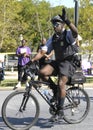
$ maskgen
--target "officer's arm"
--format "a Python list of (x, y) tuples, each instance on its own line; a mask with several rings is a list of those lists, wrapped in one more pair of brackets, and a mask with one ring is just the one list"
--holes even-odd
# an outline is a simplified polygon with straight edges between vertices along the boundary
[(74, 24), (72, 23), (71, 22), (67, 17), (66, 11), (64, 7), (62, 10), (62, 15), (59, 15), (69, 28), (71, 29), (73, 37), (76, 38), (78, 35), (78, 31)]
[(42, 58), (46, 53), (46, 51), (42, 50), (40, 51), (36, 54), (36, 55), (31, 61), (33, 62), (38, 60)]
[(76, 38), (78, 35), (78, 30), (73, 23), (69, 22), (71, 23), (69, 24), (68, 25), (72, 32), (73, 37)]

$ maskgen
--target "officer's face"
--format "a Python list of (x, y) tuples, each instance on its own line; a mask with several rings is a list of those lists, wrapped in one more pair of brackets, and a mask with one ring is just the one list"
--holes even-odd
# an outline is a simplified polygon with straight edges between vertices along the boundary
[(64, 23), (56, 22), (52, 24), (54, 25), (53, 26), (56, 33), (61, 33), (64, 27)]

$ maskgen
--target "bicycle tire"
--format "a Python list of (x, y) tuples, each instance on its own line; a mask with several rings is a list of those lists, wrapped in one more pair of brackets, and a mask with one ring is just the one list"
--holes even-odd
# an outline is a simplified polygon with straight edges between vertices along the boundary
[[(78, 104), (75, 106), (71, 105), (70, 100), (69, 102), (69, 98), (67, 98), (67, 95), (64, 103), (64, 109), (65, 107), (64, 112), (64, 119), (67, 123), (72, 124), (74, 124), (79, 123), (85, 119), (89, 112), (90, 106), (90, 100), (88, 95), (86, 91), (83, 89), (79, 87), (72, 87), (68, 89), (67, 92), (72, 99), (73, 97), (74, 102)], [(69, 106), (67, 109), (66, 106)]]
[(7, 126), (13, 130), (26, 130), (30, 128), (37, 122), (39, 115), (40, 109), (39, 104), (36, 98), (33, 94), (30, 93), (29, 98), (26, 105), (26, 109), (24, 111), (20, 112), (19, 109), (23, 99), (23, 95), (25, 94), (25, 89), (24, 91), (20, 90), (21, 91), (16, 91), (10, 94), (5, 100), (2, 106), (2, 116), (3, 120)]

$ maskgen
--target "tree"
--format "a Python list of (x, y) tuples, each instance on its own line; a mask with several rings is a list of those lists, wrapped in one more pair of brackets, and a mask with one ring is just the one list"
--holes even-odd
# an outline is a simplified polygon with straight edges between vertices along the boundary
[(79, 24), (78, 28), (79, 30), (79, 34), (83, 37), (83, 41), (82, 42), (87, 45), (83, 47), (82, 46), (83, 52), (83, 53), (86, 52), (89, 54), (89, 60), (91, 57), (91, 55), (93, 51), (93, 28), (92, 30), (93, 26), (93, 15), (92, 14), (93, 10), (93, 6), (91, 5), (89, 0), (80, 0), (79, 16)]
[(10, 52), (11, 46), (12, 43), (12, 47), (13, 49), (16, 44), (16, 43), (15, 34), (16, 36), (15, 30), (19, 27), (17, 26), (18, 24), (19, 23), (15, 22), (15, 19), (19, 17), (17, 14), (17, 13), (20, 9), (20, 7), (18, 5), (18, 1), (12, 0), (13, 1), (9, 0), (5, 1), (7, 0), (0, 0), (0, 13), (1, 11), (0, 16), (0, 20), (1, 18), (0, 25), (0, 49), (1, 51), (5, 51), (9, 49)]
[[(40, 41), (43, 36), (47, 38), (48, 38), (51, 36), (53, 32), (53, 28), (51, 22), (51, 18), (58, 14), (61, 14), (61, 9), (62, 11), (63, 6), (61, 6), (51, 7), (50, 3), (45, 1), (45, 0), (40, 1), (38, 0), (11, 0), (0, 0), (0, 43), (0, 51), (2, 52), (11, 51), (15, 51), (15, 50), (20, 42), (20, 41), (19, 37), (21, 33), (25, 39), (27, 39), (29, 45), (35, 49), (36, 49)], [(93, 18), (92, 14), (93, 10), (93, 7), (89, 0), (79, 0), (80, 5), (79, 10), (79, 18), (78, 27), (79, 33), (82, 37), (84, 42), (86, 43), (88, 40), (89, 45), (85, 48), (84, 46), (83, 49), (89, 50), (87, 51), (92, 52), (93, 48), (92, 47), (93, 42), (92, 44), (93, 37), (92, 39), (93, 33), (92, 29), (93, 27)], [(74, 22), (74, 8), (67, 8), (65, 7), (67, 11), (67, 14), (71, 21)]]

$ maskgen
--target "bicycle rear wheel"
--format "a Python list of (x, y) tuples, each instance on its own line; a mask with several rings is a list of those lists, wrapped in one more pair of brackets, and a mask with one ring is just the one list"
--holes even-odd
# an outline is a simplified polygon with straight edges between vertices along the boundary
[[(28, 99), (27, 99), (26, 103), (24, 103), (25, 99), (23, 102), (23, 98), (24, 100), (26, 97), (24, 99), (25, 91), (17, 91), (12, 93), (5, 99), (5, 100), (2, 107), (2, 117), (6, 125), (13, 130), (26, 130), (33, 126), (36, 122), (38, 120), (39, 112), (40, 108), (39, 110), (39, 104), (37, 100), (34, 96), (35, 95), (30, 94)], [(25, 104), (23, 109), (22, 106), (23, 108), (22, 104)]]
[(71, 87), (73, 88), (69, 88), (67, 91), (67, 94), (64, 105), (64, 120), (67, 122), (72, 124), (79, 123), (85, 119), (88, 114), (90, 107), (90, 100), (88, 95), (84, 89), (77, 87)]

